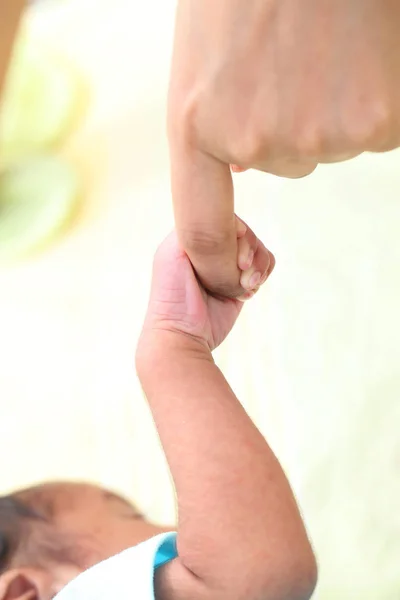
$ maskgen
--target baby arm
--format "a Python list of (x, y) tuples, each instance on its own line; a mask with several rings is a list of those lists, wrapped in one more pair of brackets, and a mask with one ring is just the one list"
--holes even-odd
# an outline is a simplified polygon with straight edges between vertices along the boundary
[(160, 249), (154, 266), (153, 285), (148, 314), (137, 352), (137, 370), (157, 427), (176, 487), (179, 519), (177, 542), (179, 558), (161, 569), (156, 578), (157, 600), (211, 599), (216, 600), (307, 600), (311, 595), (315, 585), (316, 572), (315, 560), (294, 498), (287, 480), (275, 456), (242, 407), (212, 358), (211, 351), (228, 333), (240, 311), (240, 303), (229, 299), (222, 300), (210, 297), (200, 288), (186, 255), (179, 249), (175, 239), (170, 239)]

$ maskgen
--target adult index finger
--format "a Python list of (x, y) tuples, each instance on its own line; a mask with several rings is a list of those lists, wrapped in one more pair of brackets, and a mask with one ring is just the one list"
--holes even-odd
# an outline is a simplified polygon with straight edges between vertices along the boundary
[(233, 297), (239, 296), (242, 292), (240, 284), (240, 273), (237, 263), (237, 236), (234, 209), (234, 191), (230, 166), (186, 143), (171, 143), (171, 171), (172, 193), (176, 225), (179, 241), (188, 255), (201, 282), (210, 291), (216, 294)]

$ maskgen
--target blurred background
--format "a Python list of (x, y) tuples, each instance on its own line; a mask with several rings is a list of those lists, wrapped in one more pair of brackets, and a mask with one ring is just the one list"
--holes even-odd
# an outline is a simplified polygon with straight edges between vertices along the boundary
[[(74, 479), (98, 482), (131, 497), (151, 518), (167, 524), (175, 520), (173, 489), (159, 443), (134, 371), (134, 351), (147, 300), (153, 251), (172, 225), (165, 126), (165, 104), (173, 30), (174, 0), (43, 0), (30, 7), (21, 30), (6, 93), (0, 149), (4, 168), (0, 176), (0, 441), (1, 464), (0, 493), (47, 479)], [(340, 165), (321, 168), (303, 181), (287, 181), (253, 172), (236, 176), (237, 211), (277, 255), (277, 268), (267, 287), (247, 306), (237, 328), (219, 352), (218, 362), (241, 400), (282, 461), (296, 491), (318, 555), (321, 576), (316, 600), (398, 600), (400, 596), (400, 350), (400, 243), (400, 152), (365, 157)]]

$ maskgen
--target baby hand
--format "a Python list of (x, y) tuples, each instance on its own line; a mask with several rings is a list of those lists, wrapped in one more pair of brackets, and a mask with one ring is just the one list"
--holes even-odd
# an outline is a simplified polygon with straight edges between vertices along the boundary
[[(203, 343), (208, 350), (214, 350), (228, 335), (240, 312), (243, 305), (238, 299), (216, 297), (208, 293), (201, 285), (186, 254), (179, 245), (176, 234), (172, 232), (159, 248), (154, 259), (152, 285), (147, 314), (142, 334), (142, 341), (149, 334), (154, 339), (154, 332), (167, 331), (192, 337)], [(273, 256), (261, 243), (247, 225), (238, 219), (237, 224), (238, 246), (238, 260), (242, 270), (242, 283), (247, 290), (240, 300), (244, 301), (251, 297), (268, 277), (274, 267), (275, 261)]]
[(242, 271), (240, 281), (241, 286), (246, 290), (237, 300), (244, 301), (250, 299), (267, 279), (274, 269), (275, 263), (275, 259), (273, 255), (262, 243), (253, 232), (240, 218), (236, 217), (238, 245), (238, 268)]

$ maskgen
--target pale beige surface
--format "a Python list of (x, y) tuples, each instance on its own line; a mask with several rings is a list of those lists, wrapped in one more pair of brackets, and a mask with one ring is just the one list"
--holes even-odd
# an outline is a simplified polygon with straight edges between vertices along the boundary
[[(1, 402), (0, 443), (3, 489), (49, 477), (78, 477), (100, 481), (130, 495), (156, 519), (173, 520), (173, 499), (163, 458), (133, 370), (134, 347), (146, 303), (152, 251), (172, 223), (168, 182), (168, 158), (164, 130), (164, 106), (173, 18), (173, 1), (77, 1), (51, 9), (35, 20), (35, 29), (77, 58), (93, 84), (94, 104), (87, 123), (69, 149), (91, 175), (89, 200), (75, 229), (53, 251), (18, 269), (0, 272), (1, 305), (0, 320), (0, 392)], [(400, 596), (400, 444), (399, 289), (400, 154), (396, 153), (378, 158), (366, 157), (347, 165), (321, 169), (308, 179), (291, 183), (252, 172), (237, 178), (238, 211), (277, 254), (277, 269), (268, 287), (248, 306), (235, 332), (219, 353), (219, 362), (244, 403), (285, 464), (302, 503), (322, 566), (318, 600), (397, 600)]]

